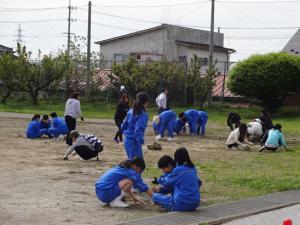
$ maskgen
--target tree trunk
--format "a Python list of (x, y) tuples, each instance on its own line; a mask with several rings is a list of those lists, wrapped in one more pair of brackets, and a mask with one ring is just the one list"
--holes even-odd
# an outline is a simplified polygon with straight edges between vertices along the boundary
[(13, 91), (7, 90), (6, 94), (2, 97), (1, 102), (1, 104), (6, 104), (7, 99), (9, 98), (12, 92)]
[(33, 106), (34, 105), (38, 105), (38, 90), (36, 90), (31, 92), (30, 93), (30, 94)]

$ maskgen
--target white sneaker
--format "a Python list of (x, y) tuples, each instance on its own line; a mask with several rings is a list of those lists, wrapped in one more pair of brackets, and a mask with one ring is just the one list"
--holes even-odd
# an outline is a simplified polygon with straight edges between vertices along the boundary
[(60, 135), (55, 139), (59, 141), (64, 140), (64, 135), (60, 134), (62, 135)]
[(125, 208), (129, 207), (129, 204), (126, 203), (120, 200), (115, 200), (117, 199), (113, 200), (110, 204), (111, 207), (120, 208)]
[(160, 139), (162, 138), (161, 135), (157, 135), (155, 138), (156, 141), (162, 140)]
[(173, 141), (175, 139), (170, 137), (166, 139), (168, 140), (166, 141)]
[(110, 204), (107, 203), (103, 203), (105, 202), (100, 201), (100, 205), (102, 206), (106, 206)]

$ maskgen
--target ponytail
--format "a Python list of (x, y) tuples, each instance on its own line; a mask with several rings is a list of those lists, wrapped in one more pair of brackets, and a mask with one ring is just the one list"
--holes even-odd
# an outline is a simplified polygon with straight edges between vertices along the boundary
[(243, 124), (240, 124), (239, 128), (238, 128), (240, 133), (239, 140), (241, 142), (243, 142), (246, 136), (247, 132), (247, 125), (245, 123), (241, 123)]
[(134, 102), (133, 109), (133, 113), (134, 115), (138, 115), (142, 113), (142, 111), (145, 111), (145, 106), (144, 108), (145, 102), (146, 104), (149, 100), (149, 97), (147, 93), (145, 92), (142, 92), (138, 93), (136, 97), (136, 101)]

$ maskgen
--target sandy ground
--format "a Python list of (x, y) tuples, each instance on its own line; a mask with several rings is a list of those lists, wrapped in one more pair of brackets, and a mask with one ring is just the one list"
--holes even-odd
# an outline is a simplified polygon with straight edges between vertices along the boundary
[[(83, 161), (76, 157), (70, 157), (69, 161), (62, 161), (63, 154), (67, 148), (64, 141), (58, 141), (45, 139), (33, 140), (26, 139), (24, 134), (30, 115), (0, 113), (0, 223), (9, 225), (18, 224), (114, 224), (120, 222), (153, 215), (163, 212), (149, 203), (146, 196), (141, 196), (146, 200), (146, 204), (140, 205), (133, 205), (128, 209), (116, 209), (100, 206), (94, 192), (94, 183), (103, 172), (125, 158), (123, 147), (110, 141), (116, 129), (112, 120), (90, 120), (78, 123), (78, 131), (92, 133), (100, 137), (105, 145), (105, 149), (100, 156), (100, 161)], [(221, 128), (208, 123), (208, 133), (205, 139), (197, 137), (177, 137), (175, 143), (161, 142), (163, 146), (163, 151), (149, 151), (145, 156), (147, 165), (156, 165), (157, 159), (164, 154), (173, 155), (175, 149), (181, 146), (187, 147), (190, 151), (193, 160), (210, 160), (233, 156), (235, 154), (224, 149), (226, 133), (220, 136), (215, 136), (211, 130), (217, 130)], [(151, 128), (147, 128), (146, 143), (151, 145), (154, 136)], [(147, 178), (145, 182), (151, 182)]]

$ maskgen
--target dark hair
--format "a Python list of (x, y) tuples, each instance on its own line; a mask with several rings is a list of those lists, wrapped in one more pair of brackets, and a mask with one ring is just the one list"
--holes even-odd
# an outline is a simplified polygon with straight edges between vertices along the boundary
[(42, 118), (44, 120), (49, 120), (49, 116), (47, 115), (43, 115)]
[(176, 165), (176, 164), (172, 157), (168, 156), (169, 155), (165, 155), (161, 157), (158, 162), (158, 168), (162, 169), (168, 167), (170, 164), (173, 167), (177, 166)]
[(167, 87), (163, 87), (161, 90), (161, 92), (165, 92), (167, 89)]
[(53, 118), (57, 117), (57, 113), (55, 112), (53, 112), (49, 115)]
[(281, 124), (275, 124), (273, 127), (273, 128), (279, 130), (280, 132), (282, 127)]
[[(128, 94), (127, 93), (123, 93), (121, 97), (119, 102), (120, 104), (129, 105), (129, 101), (130, 99)], [(126, 97), (128, 100), (128, 102), (125, 102)]]
[(79, 95), (80, 96), (79, 92), (76, 91), (72, 93), (71, 98), (78, 99)]
[(133, 109), (133, 114), (136, 115), (141, 114), (144, 109), (145, 112), (145, 109), (144, 104), (149, 101), (149, 97), (147, 93), (145, 92), (141, 92), (139, 93), (138, 93), (136, 97), (136, 101), (134, 102)]
[(183, 118), (184, 116), (184, 112), (180, 112), (178, 115), (179, 118)]
[(239, 140), (241, 142), (243, 142), (246, 136), (247, 132), (247, 125), (245, 123), (241, 123), (239, 126), (239, 128), (238, 128), (240, 133)]
[(184, 164), (190, 167), (194, 167), (194, 165), (190, 158), (189, 154), (186, 148), (182, 147), (176, 150), (174, 154), (174, 158), (175, 162), (179, 165), (183, 165)]
[(146, 166), (144, 160), (140, 158), (136, 157), (131, 160), (125, 160), (120, 163), (119, 166), (123, 168), (132, 168), (132, 165), (135, 165), (143, 171), (144, 169), (145, 171)]
[(32, 117), (32, 121), (38, 119), (40, 119), (41, 115), (40, 117), (40, 114), (36, 114)]
[(71, 133), (68, 135), (72, 138), (78, 138), (80, 135), (78, 131), (77, 130), (73, 130), (69, 132)]

